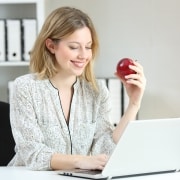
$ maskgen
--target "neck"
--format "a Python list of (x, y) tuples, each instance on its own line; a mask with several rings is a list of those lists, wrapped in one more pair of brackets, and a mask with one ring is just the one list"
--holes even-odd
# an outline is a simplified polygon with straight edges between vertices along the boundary
[(73, 85), (76, 81), (76, 76), (66, 76), (66, 77), (62, 75), (56, 74), (58, 75), (56, 75), (50, 79), (51, 82), (54, 86), (55, 87), (58, 89), (67, 89), (72, 88)]

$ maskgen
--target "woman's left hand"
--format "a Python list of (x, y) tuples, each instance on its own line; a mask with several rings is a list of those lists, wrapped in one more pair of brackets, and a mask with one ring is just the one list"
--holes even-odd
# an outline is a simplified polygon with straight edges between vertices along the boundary
[(144, 92), (146, 84), (146, 79), (144, 74), (142, 65), (137, 62), (138, 61), (133, 61), (134, 65), (129, 65), (129, 68), (135, 71), (137, 73), (128, 75), (127, 74), (124, 78), (124, 79), (119, 76), (118, 77), (117, 71), (115, 74), (122, 82), (125, 87), (127, 93), (129, 97), (129, 103), (131, 103), (135, 105), (140, 106), (141, 102)]

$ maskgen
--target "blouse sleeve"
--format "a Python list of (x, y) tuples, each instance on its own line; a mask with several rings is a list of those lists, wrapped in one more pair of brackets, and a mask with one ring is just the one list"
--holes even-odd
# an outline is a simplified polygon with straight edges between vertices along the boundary
[(110, 122), (110, 116), (111, 106), (109, 92), (106, 85), (102, 84), (99, 83), (99, 97), (96, 99), (99, 99), (97, 103), (98, 113), (97, 111), (96, 127), (96, 131), (92, 148), (92, 154), (97, 154), (104, 153), (110, 155), (114, 149), (116, 145), (113, 140), (112, 136), (113, 130), (114, 128)]
[[(21, 161), (22, 165), (26, 165), (27, 166), (31, 169), (38, 170), (50, 170), (50, 161), (51, 157), (54, 152), (54, 150), (46, 146), (43, 135), (37, 121), (36, 114), (33, 108), (33, 102), (31, 94), (31, 89), (30, 82), (26, 82), (28, 80), (19, 78), (19, 79), (15, 80), (14, 85), (13, 98), (11, 99), (10, 106), (11, 109), (10, 114), (11, 123), (13, 135), (16, 143), (16, 155), (14, 160), (17, 161), (21, 159)], [(20, 161), (19, 164), (20, 166)]]

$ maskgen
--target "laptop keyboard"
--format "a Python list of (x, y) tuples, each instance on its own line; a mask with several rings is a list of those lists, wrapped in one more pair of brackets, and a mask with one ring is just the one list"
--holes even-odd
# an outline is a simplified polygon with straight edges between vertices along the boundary
[[(96, 175), (97, 174), (101, 174), (103, 172), (100, 170), (83, 170), (82, 172), (82, 170), (79, 172), (86, 174)], [(76, 172), (78, 172), (77, 170)]]

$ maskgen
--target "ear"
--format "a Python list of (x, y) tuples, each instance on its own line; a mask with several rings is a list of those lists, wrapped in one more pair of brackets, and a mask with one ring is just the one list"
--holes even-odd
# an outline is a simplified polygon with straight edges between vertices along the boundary
[(46, 39), (45, 43), (48, 50), (53, 54), (54, 54), (55, 50), (55, 45), (53, 41), (49, 38), (47, 39)]

